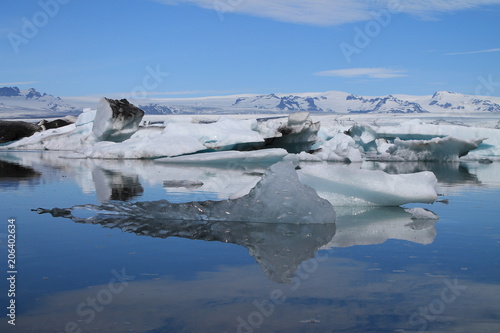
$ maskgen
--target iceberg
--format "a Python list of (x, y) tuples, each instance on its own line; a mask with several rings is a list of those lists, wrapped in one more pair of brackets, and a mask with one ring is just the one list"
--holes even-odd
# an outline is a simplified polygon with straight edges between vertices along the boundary
[(435, 138), (429, 140), (401, 140), (397, 137), (392, 145), (385, 146), (386, 150), (379, 155), (366, 157), (368, 160), (372, 159), (386, 161), (458, 161), (460, 157), (467, 155), (470, 151), (476, 149), (485, 140), (484, 138), (468, 140), (464, 140), (451, 137)]
[(326, 200), (319, 197), (313, 189), (300, 183), (296, 172), (292, 164), (287, 162), (279, 162), (267, 169), (262, 178), (252, 190), (247, 195), (233, 200), (178, 203), (172, 203), (166, 200), (138, 202), (134, 203), (126, 202), (109, 202), (102, 205), (89, 205), (77, 206), (67, 209), (55, 208), (51, 210), (43, 209), (37, 209), (41, 213), (50, 213), (55, 216), (73, 217), (71, 212), (84, 210), (98, 213), (94, 218), (100, 218), (105, 215), (122, 216), (126, 219), (131, 218), (136, 220), (157, 218), (161, 219), (203, 221), (233, 221), (283, 223), (335, 223), (335, 212), (331, 204)]
[(343, 133), (339, 133), (332, 138), (324, 142), (320, 147), (320, 148), (313, 153), (313, 156), (317, 157), (321, 160), (325, 161), (340, 162), (362, 162), (362, 154), (360, 149), (357, 145), (355, 141), (351, 137)]
[(320, 122), (313, 122), (310, 116), (309, 112), (299, 112), (291, 114), (287, 117), (264, 118), (258, 119), (254, 128), (265, 140), (265, 148), (284, 148), (290, 153), (299, 153), (303, 151), (309, 151), (318, 138), (317, 135), (320, 128)]
[(88, 137), (92, 130), (93, 124), (93, 120), (96, 114), (96, 110), (86, 109), (78, 117), (75, 123), (65, 126), (36, 133), (31, 136), (16, 141), (4, 147), (6, 149), (29, 150), (51, 150), (68, 151), (82, 146), (84, 139)]
[(432, 172), (426, 171), (416, 173), (392, 175), (379, 170), (366, 170), (345, 165), (334, 165), (323, 163), (301, 163), (298, 172), (300, 182), (315, 189), (320, 197), (328, 200), (334, 207), (343, 206), (398, 206), (409, 203), (431, 203), (437, 199), (436, 187), (437, 183), (436, 177)]
[[(405, 161), (455, 161), (472, 151), (476, 151), (487, 138), (481, 137), (464, 138), (452, 136), (443, 136), (441, 130), (432, 134), (422, 134), (426, 131), (420, 131), (420, 127), (417, 127), (418, 132), (412, 132), (413, 125), (374, 127), (367, 125), (354, 124), (346, 133), (355, 141), (351, 146), (361, 149), (364, 160), (396, 161), (400, 162)], [(399, 127), (409, 126), (409, 133), (403, 134)], [(439, 125), (445, 127), (449, 125)], [(380, 128), (384, 128), (381, 133)], [(431, 126), (426, 124), (424, 127)], [(413, 120), (411, 124), (416, 123)]]
[(479, 144), (477, 148), (471, 151), (464, 159), (475, 160), (486, 157), (491, 157), (496, 158), (500, 157), (500, 129), (494, 128), (473, 127), (445, 124), (432, 124), (426, 123), (418, 119), (414, 119), (403, 123), (397, 126), (379, 126), (373, 128), (379, 137), (394, 138), (398, 137), (402, 140), (429, 140), (436, 137), (446, 137), (450, 136), (458, 139), (475, 141), (480, 139), (484, 139)]
[(195, 153), (207, 149), (196, 137), (185, 136), (167, 135), (154, 128), (137, 131), (130, 139), (120, 142), (101, 141), (94, 144), (81, 147), (72, 155), (67, 155), (68, 158), (82, 158), (105, 159), (146, 159)]
[(284, 149), (276, 148), (274, 149), (265, 149), (245, 152), (237, 151), (226, 151), (203, 153), (173, 157), (161, 158), (155, 159), (155, 162), (162, 163), (211, 163), (219, 164), (224, 163), (236, 163), (241, 164), (246, 163), (273, 164), (282, 160), (289, 153)]
[(129, 103), (126, 99), (116, 100), (105, 98), (101, 98), (99, 103), (98, 110), (93, 121), (92, 137), (96, 142), (101, 141), (105, 141), (120, 142), (130, 138), (139, 129), (139, 125), (144, 115), (144, 111)]
[(163, 182), (163, 186), (169, 188), (181, 188), (192, 189), (196, 189), (204, 185), (204, 183), (200, 181), (186, 180), (166, 180), (164, 181)]

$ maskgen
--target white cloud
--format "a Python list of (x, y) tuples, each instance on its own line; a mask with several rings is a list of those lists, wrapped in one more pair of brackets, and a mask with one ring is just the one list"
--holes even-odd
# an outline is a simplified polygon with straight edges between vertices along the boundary
[(230, 13), (236, 13), (268, 18), (278, 21), (325, 26), (331, 26), (374, 19), (372, 13), (383, 10), (390, 10), (394, 13), (400, 12), (415, 15), (424, 18), (432, 18), (437, 14), (467, 9), (490, 4), (500, 4), (500, 0), (369, 0), (152, 0), (169, 5), (174, 5), (183, 3), (195, 5), (204, 8), (213, 10), (218, 13), (220, 17)]
[(23, 82), (0, 82), (0, 86), (12, 86), (23, 85), (39, 83), (38, 81), (25, 81)]
[(445, 55), (461, 55), (470, 54), (485, 53), (496, 52), (500, 52), (500, 48), (492, 48), (494, 49), (490, 49), (475, 51), (462, 52), (452, 53), (448, 53)]
[(314, 75), (321, 76), (330, 76), (350, 78), (361, 78), (363, 77), (368, 78), (383, 79), (407, 76), (404, 71), (400, 70), (395, 70), (384, 68), (351, 68), (349, 69), (344, 69), (323, 71), (315, 73)]

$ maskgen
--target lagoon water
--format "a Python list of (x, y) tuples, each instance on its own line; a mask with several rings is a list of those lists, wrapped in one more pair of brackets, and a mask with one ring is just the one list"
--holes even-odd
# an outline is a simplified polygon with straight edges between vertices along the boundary
[[(364, 163), (363, 167), (397, 173), (430, 170), (438, 177), (440, 198), (433, 204), (408, 204), (404, 208), (423, 207), (439, 215), (439, 220), (412, 220), (403, 208), (338, 208), (336, 223), (318, 224), (224, 223), (105, 219), (92, 224), (86, 212), (75, 212), (77, 220), (36, 213), (32, 209), (97, 204), (107, 201), (148, 201), (164, 199), (174, 202), (221, 200), (254, 181), (265, 169), (266, 165), (227, 166), (197, 166), (156, 164), (151, 161), (76, 160), (60, 158), (61, 152), (0, 152), (1, 219), (0, 224), (2, 318), (0, 332), (382, 332), (500, 332), (500, 164), (460, 163), (442, 164)], [(7, 315), (7, 219), (16, 219), (16, 326), (9, 325)]]

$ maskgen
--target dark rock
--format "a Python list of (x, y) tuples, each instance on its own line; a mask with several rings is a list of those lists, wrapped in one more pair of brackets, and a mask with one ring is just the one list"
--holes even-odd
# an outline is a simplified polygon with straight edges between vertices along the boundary
[(35, 124), (30, 123), (21, 121), (6, 121), (0, 120), (0, 143), (5, 143), (18, 140), (33, 135), (34, 133), (42, 131), (42, 127)]
[(43, 120), (38, 123), (38, 125), (42, 127), (42, 129), (46, 130), (51, 129), (62, 127), (63, 127), (71, 124), (75, 122), (65, 119), (58, 119), (51, 121)]

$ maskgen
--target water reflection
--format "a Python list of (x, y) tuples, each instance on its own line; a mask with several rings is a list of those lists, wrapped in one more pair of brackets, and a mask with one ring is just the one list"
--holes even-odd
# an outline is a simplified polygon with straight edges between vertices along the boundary
[(118, 228), (125, 232), (134, 233), (138, 235), (159, 238), (180, 237), (194, 240), (215, 241), (234, 244), (246, 247), (262, 268), (268, 278), (277, 283), (287, 283), (294, 275), (300, 263), (315, 256), (318, 249), (331, 241), (336, 231), (335, 223), (322, 224), (310, 223), (279, 223), (221, 222), (185, 220), (184, 221), (142, 217), (122, 217), (110, 215), (99, 215), (89, 218), (82, 218), (67, 214), (63, 211), (54, 210), (50, 212), (55, 216), (63, 216), (69, 218), (77, 223), (84, 223), (99, 224), (107, 228)]
[(481, 181), (478, 176), (470, 171), (470, 167), (467, 163), (459, 162), (436, 163), (434, 162), (404, 162), (390, 163), (368, 162), (364, 165), (368, 168), (378, 170), (382, 170), (390, 174), (395, 174), (414, 173), (424, 171), (430, 171), (434, 173), (440, 184), (453, 185), (458, 184), (462, 185), (466, 184), (473, 185), (480, 185)]
[(41, 174), (30, 167), (21, 165), (20, 164), (2, 160), (0, 160), (0, 187), (7, 188), (11, 187), (15, 188), (19, 187), (20, 183), (35, 184), (41, 176)]
[[(437, 174), (441, 184), (473, 192), (449, 197), (450, 205), (433, 205), (446, 223), (436, 224), (436, 220), (418, 220), (401, 208), (337, 208), (336, 224), (284, 224), (214, 221), (182, 221), (99, 215), (100, 221), (77, 214), (76, 223), (99, 224), (94, 227), (30, 213), (36, 200), (27, 200), (16, 213), (24, 225), (19, 254), (24, 263), (23, 286), (18, 296), (19, 324), (13, 329), (3, 321), (0, 325), (1, 332), (62, 332), (69, 321), (76, 321), (83, 332), (97, 331), (116, 332), (237, 332), (241, 324), (240, 317), (247, 323), (255, 323), (256, 304), (268, 306), (271, 293), (279, 288), (287, 300), (275, 306), (272, 316), (265, 316), (261, 328), (250, 327), (256, 332), (379, 332), (417, 332), (422, 326), (411, 320), (414, 313), (423, 309), (428, 313), (428, 332), (474, 331), (499, 332), (498, 295), (500, 288), (494, 278), (499, 273), (495, 258), (498, 248), (498, 227), (494, 222), (498, 214), (498, 190), (474, 197), (475, 187), (496, 187), (500, 178), (498, 163), (483, 165), (472, 163), (414, 165), (394, 163), (379, 166), (392, 173), (431, 170)], [(113, 197), (119, 200), (142, 199), (182, 191), (188, 195), (203, 192), (222, 200), (261, 176), (263, 169), (160, 166), (151, 161), (101, 161), (60, 159), (56, 153), (0, 153), (0, 160), (26, 168), (12, 178), (22, 182), (43, 180), (34, 195), (46, 195), (45, 187), (50, 181), (70, 180), (103, 200)], [(89, 322), (76, 310), (83, 301), (105, 295), (112, 270), (123, 268), (136, 278)], [(468, 287), (451, 303), (441, 302), (442, 292), (456, 277), (460, 286)], [(234, 251), (235, 245), (224, 246), (225, 242), (245, 247), (260, 265), (248, 264), (248, 254)], [(8, 207), (20, 199), (5, 195), (4, 206)], [(111, 232), (98, 226), (118, 229), (143, 237)], [(76, 280), (72, 290), (64, 289), (65, 280)], [(88, 195), (75, 196), (75, 202), (88, 202)], [(326, 261), (307, 260), (318, 253)], [(1, 173), (2, 182), (9, 181), (8, 172)], [(82, 229), (97, 237), (82, 237)], [(58, 248), (48, 252), (48, 241)], [(34, 294), (32, 290), (42, 290), (44, 295)], [(197, 183), (202, 186), (175, 187)], [(357, 245), (387, 244), (367, 247)], [(436, 238), (437, 226), (441, 237)], [(400, 242), (386, 242), (397, 238)], [(416, 243), (429, 246), (412, 246)]]
[(143, 194), (144, 189), (140, 182), (137, 174), (129, 174), (103, 169), (104, 168), (95, 167), (92, 172), (92, 178), (95, 184), (97, 198), (102, 202), (109, 200), (127, 201)]
[(437, 233), (435, 225), (439, 220), (414, 219), (413, 216), (400, 207), (336, 207), (337, 217), (336, 223), (337, 225), (337, 231), (335, 236), (332, 240), (325, 248), (336, 247), (346, 247), (358, 245), (366, 245), (381, 244), (390, 239), (394, 239), (403, 240), (425, 245), (433, 243)]
[[(76, 206), (70, 209), (39, 210), (40, 214), (50, 212), (54, 217), (66, 217), (77, 223), (99, 224), (107, 228), (118, 228), (123, 231), (156, 238), (181, 237), (195, 240), (216, 241), (235, 244), (246, 247), (262, 268), (268, 278), (276, 283), (287, 283), (294, 275), (300, 263), (315, 256), (318, 249), (326, 249), (336, 247), (347, 247), (359, 245), (370, 245), (383, 243), (390, 239), (397, 239), (425, 245), (433, 242), (437, 234), (435, 226), (437, 220), (417, 219), (400, 207), (370, 208), (337, 208), (338, 214), (337, 224), (331, 223), (324, 224), (312, 223), (278, 223), (184, 220), (175, 220), (153, 216), (141, 210), (137, 203), (132, 205), (127, 204), (109, 203), (101, 206)], [(101, 213), (91, 216), (80, 216), (79, 208), (90, 208)], [(157, 210), (164, 210), (161, 202), (156, 202)], [(148, 210), (154, 203), (148, 203)], [(134, 213), (129, 210), (140, 210)]]

